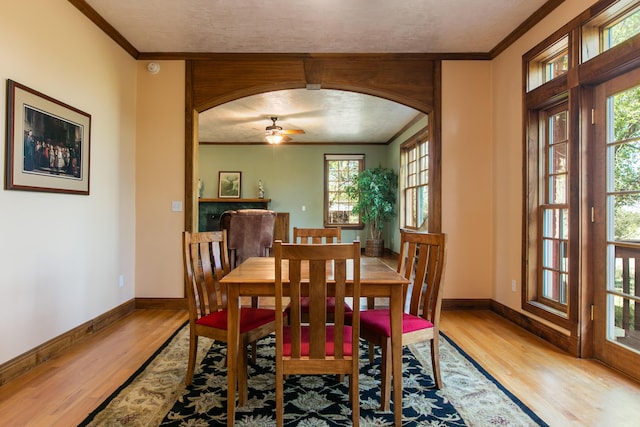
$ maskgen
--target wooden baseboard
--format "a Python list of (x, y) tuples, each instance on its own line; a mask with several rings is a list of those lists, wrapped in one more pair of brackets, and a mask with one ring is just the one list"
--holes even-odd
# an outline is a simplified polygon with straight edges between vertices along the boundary
[(457, 310), (490, 310), (491, 304), (491, 299), (442, 299), (442, 310), (448, 310), (446, 311)]
[(188, 310), (188, 303), (186, 298), (135, 298), (135, 309), (158, 309), (181, 310)]
[(577, 347), (574, 343), (575, 339), (573, 339), (569, 336), (513, 309), (491, 299), (491, 305), (490, 309), (501, 316), (511, 321), (531, 333), (545, 340), (573, 356), (578, 357), (577, 351)]
[(18, 356), (0, 365), (0, 386), (23, 374), (44, 362), (66, 351), (72, 346), (104, 329), (112, 324), (117, 320), (132, 312), (135, 308), (135, 300), (131, 300), (93, 319)]

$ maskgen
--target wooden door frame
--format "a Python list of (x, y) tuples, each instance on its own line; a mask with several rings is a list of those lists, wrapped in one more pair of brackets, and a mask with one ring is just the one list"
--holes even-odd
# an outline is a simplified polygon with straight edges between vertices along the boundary
[(609, 341), (607, 337), (607, 324), (609, 316), (607, 312), (607, 293), (606, 289), (608, 277), (608, 253), (607, 235), (608, 223), (606, 194), (607, 158), (606, 137), (608, 129), (606, 101), (610, 93), (614, 93), (636, 87), (640, 84), (640, 67), (600, 83), (594, 88), (593, 107), (595, 111), (595, 121), (592, 144), (594, 156), (592, 167), (596, 184), (593, 188), (593, 201), (595, 221), (592, 234), (593, 244), (593, 306), (593, 353), (594, 357), (636, 379), (640, 379), (640, 368), (637, 362), (640, 357), (634, 351)]
[[(424, 54), (220, 54), (207, 56), (207, 60), (186, 60), (185, 99), (185, 230), (192, 231), (197, 223), (196, 169), (198, 149), (197, 127), (199, 113), (227, 102), (251, 95), (278, 90), (304, 88), (309, 84), (318, 85), (323, 89), (333, 89), (351, 91), (376, 96), (400, 103), (430, 115), (430, 124), (432, 132), (432, 155), (437, 164), (441, 164), (441, 61)], [(433, 210), (434, 222), (439, 230), (441, 226), (441, 177), (439, 172), (431, 184), (435, 195)]]

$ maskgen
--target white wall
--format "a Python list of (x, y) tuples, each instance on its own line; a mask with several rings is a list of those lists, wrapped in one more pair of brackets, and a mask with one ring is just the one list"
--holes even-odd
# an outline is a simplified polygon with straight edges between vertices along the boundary
[[(5, 135), (6, 79), (11, 79), (90, 114), (91, 118), (91, 147), (90, 196), (0, 190), (0, 364), (19, 355), (133, 298), (134, 294), (134, 196), (136, 62), (66, 0), (23, 0), (5, 4), (0, 15), (0, 134)], [(4, 171), (5, 149), (0, 151), (0, 162)], [(124, 275), (124, 288), (118, 288), (119, 275)]]

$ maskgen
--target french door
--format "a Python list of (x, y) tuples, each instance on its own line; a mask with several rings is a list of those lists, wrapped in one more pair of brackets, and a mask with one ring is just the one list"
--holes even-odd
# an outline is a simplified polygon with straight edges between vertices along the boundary
[(593, 274), (594, 306), (592, 312), (594, 323), (594, 354), (596, 358), (640, 380), (640, 68), (598, 85), (595, 89), (593, 117), (593, 178), (591, 192), (593, 204), (591, 215), (593, 224)]

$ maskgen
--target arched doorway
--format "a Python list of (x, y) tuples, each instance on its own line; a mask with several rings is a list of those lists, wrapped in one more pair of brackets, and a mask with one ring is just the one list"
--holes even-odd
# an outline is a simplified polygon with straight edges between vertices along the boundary
[[(236, 55), (222, 54), (206, 60), (191, 60), (186, 63), (185, 166), (185, 230), (193, 230), (197, 221), (196, 168), (198, 140), (197, 130), (199, 113), (232, 100), (260, 93), (283, 89), (305, 88), (309, 85), (318, 85), (322, 88), (343, 90), (362, 93), (388, 99), (408, 106), (431, 115), (432, 134), (434, 145), (433, 155), (440, 157), (440, 62), (428, 59), (426, 55), (400, 55), (396, 54), (382, 55), (314, 55), (300, 54), (262, 55), (256, 54)], [(439, 176), (432, 189), (439, 195), (440, 184)], [(436, 222), (440, 223), (438, 211)]]

